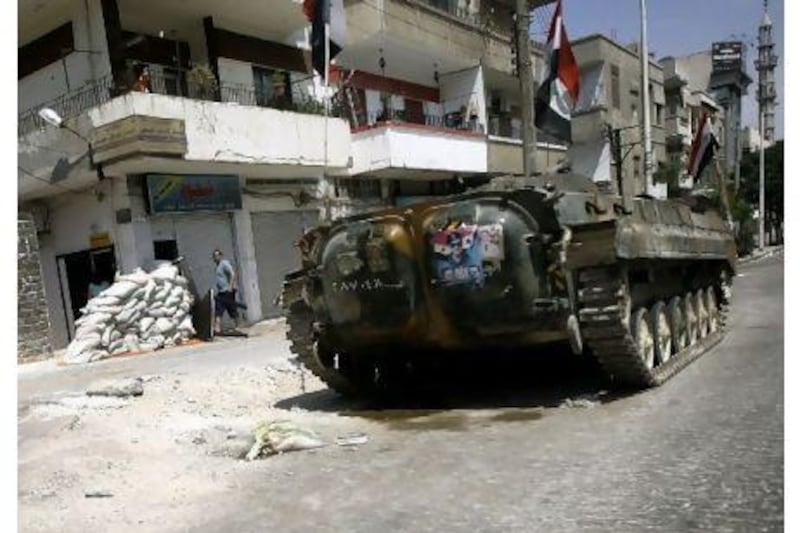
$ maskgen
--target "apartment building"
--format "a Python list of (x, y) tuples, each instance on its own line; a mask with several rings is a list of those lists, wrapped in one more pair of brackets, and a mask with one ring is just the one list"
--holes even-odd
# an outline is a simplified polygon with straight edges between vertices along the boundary
[[(522, 150), (519, 138), (519, 89), (514, 77), (511, 46), (513, 1), (347, 0), (348, 40), (332, 73), (330, 94), (337, 94), (330, 118), (323, 117), (324, 86), (310, 68), (309, 25), (297, 0), (211, 2), (202, 0), (179, 4), (149, 0), (58, 0), (46, 3), (19, 0), (19, 71), (18, 178), (20, 211), (36, 223), (41, 271), (54, 348), (68, 343), (91, 276), (110, 277), (115, 272), (150, 267), (157, 261), (183, 256), (201, 292), (213, 285), (212, 249), (219, 248), (236, 263), (248, 321), (279, 314), (274, 302), (284, 275), (300, 265), (293, 243), (304, 229), (318, 223), (320, 213), (338, 216), (374, 206), (395, 205), (457, 191), (496, 174), (522, 170)], [(64, 120), (62, 128), (47, 125), (37, 113), (43, 107), (53, 108)], [(564, 155), (565, 147), (542, 144), (541, 166)]]
[[(594, 182), (605, 183), (619, 191), (618, 175), (613, 155), (609, 130), (619, 130), (622, 158), (621, 174), (633, 184), (632, 195), (644, 194), (647, 190), (644, 180), (644, 160), (641, 140), (640, 113), (642, 103), (641, 70), (637, 46), (624, 46), (604, 35), (594, 34), (572, 41), (572, 47), (580, 72), (580, 97), (572, 116), (573, 144), (567, 152), (574, 171), (593, 177)], [(648, 88), (651, 108), (653, 159), (654, 170), (665, 162), (664, 108), (665, 102), (663, 70), (659, 64), (650, 60)], [(662, 183), (658, 189), (665, 189)]]
[[(745, 48), (743, 43), (715, 43), (711, 50), (707, 50), (685, 56), (664, 58), (659, 61), (664, 68), (665, 83), (668, 87), (668, 97), (675, 105), (675, 114), (680, 124), (681, 117), (689, 120), (688, 131), (685, 125), (678, 129), (676, 124), (671, 123), (669, 133), (671, 137), (670, 151), (674, 154), (681, 151), (679, 139), (694, 133), (701, 112), (705, 110), (713, 116), (721, 146), (719, 153), (722, 168), (728, 175), (738, 172), (743, 142), (741, 134), (742, 97), (747, 94), (748, 86), (753, 82), (745, 70)], [(727, 49), (727, 54), (714, 54), (714, 48)]]
[[(667, 158), (680, 169), (680, 182), (683, 186), (690, 187), (693, 181), (685, 174), (693, 140), (701, 126), (702, 115), (709, 115), (712, 119), (712, 125), (720, 146), (719, 153), (724, 154), (728, 144), (725, 111), (712, 94), (700, 88), (692, 81), (683, 65), (671, 58), (660, 61), (664, 67), (666, 100), (667, 104), (666, 112)], [(705, 175), (715, 172), (715, 168), (707, 167)]]

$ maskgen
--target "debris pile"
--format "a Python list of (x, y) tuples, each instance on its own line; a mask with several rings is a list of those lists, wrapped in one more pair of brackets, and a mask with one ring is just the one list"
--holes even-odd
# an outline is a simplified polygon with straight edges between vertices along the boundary
[(262, 421), (255, 428), (253, 434), (255, 442), (246, 456), (246, 460), (250, 461), (267, 456), (292, 451), (315, 449), (325, 445), (319, 437), (313, 431), (302, 428), (287, 420), (278, 420), (274, 421)]
[(69, 345), (64, 356), (64, 361), (68, 363), (85, 363), (128, 352), (150, 351), (180, 344), (195, 334), (190, 312), (194, 299), (187, 287), (188, 282), (173, 264), (165, 264), (148, 273), (139, 268), (130, 274), (117, 276), (114, 284), (89, 301), (81, 311), (83, 315), (75, 322), (76, 328), (75, 337)]

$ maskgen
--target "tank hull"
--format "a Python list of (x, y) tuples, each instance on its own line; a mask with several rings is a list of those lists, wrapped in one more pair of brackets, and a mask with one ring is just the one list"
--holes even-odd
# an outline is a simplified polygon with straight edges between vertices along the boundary
[[(734, 238), (716, 211), (694, 209), (680, 201), (637, 199), (626, 209), (618, 197), (598, 192), (589, 181), (573, 177), (571, 186), (560, 189), (535, 183), (502, 185), (445, 199), (343, 219), (308, 235), (303, 243), (305, 269), (287, 277), (283, 300), (289, 314), (289, 336), (300, 359), (338, 391), (357, 394), (371, 389), (380, 365), (418, 355), (436, 359), (437, 353), (517, 347), (535, 354), (534, 346), (568, 340), (576, 352), (591, 352), (617, 383), (642, 387), (659, 384), (677, 363), (702, 352), (722, 334), (706, 325), (712, 299), (714, 316), (721, 322), (736, 255)], [(683, 304), (672, 302), (668, 336), (680, 337), (694, 320), (704, 333), (691, 343), (675, 343), (672, 364), (661, 350), (648, 348), (648, 343), (665, 345), (663, 311), (673, 298), (683, 298)]]

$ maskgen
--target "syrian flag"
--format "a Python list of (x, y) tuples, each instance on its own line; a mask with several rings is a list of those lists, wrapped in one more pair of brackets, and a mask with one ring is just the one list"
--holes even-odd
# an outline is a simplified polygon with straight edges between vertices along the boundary
[(332, 60), (342, 49), (345, 43), (346, 35), (346, 26), (343, 0), (303, 0), (303, 11), (312, 24), (311, 46), (312, 50), (312, 64), (315, 71), (321, 76), (325, 76), (325, 25), (329, 22), (330, 32), (329, 36), (330, 50), (329, 60)]
[(695, 180), (699, 179), (703, 171), (712, 160), (719, 145), (712, 127), (710, 117), (704, 113), (700, 122), (700, 127), (693, 141), (692, 145), (691, 154), (688, 165), (688, 172)]
[(535, 97), (535, 123), (536, 127), (564, 141), (571, 142), (571, 111), (577, 103), (579, 92), (579, 70), (568, 39), (563, 21), (561, 0), (558, 1), (550, 26), (547, 45), (548, 72)]

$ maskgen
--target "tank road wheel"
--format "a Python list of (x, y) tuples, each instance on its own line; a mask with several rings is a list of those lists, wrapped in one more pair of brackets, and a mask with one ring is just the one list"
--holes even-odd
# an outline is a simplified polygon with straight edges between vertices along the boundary
[(705, 289), (705, 295), (706, 307), (708, 315), (708, 329), (709, 333), (713, 333), (719, 330), (720, 326), (720, 314), (714, 287), (711, 286)]
[(687, 337), (687, 345), (690, 346), (697, 342), (698, 338), (698, 326), (697, 313), (695, 307), (695, 302), (692, 293), (687, 293), (682, 300), (683, 304)]
[(685, 315), (684, 310), (679, 297), (672, 297), (666, 309), (672, 335), (673, 353), (678, 353), (688, 346), (688, 336), (684, 319)]
[(655, 362), (660, 365), (666, 363), (672, 355), (672, 339), (671, 330), (663, 302), (657, 302), (651, 309), (650, 313), (651, 321), (651, 328), (654, 340), (655, 356)]
[(705, 291), (702, 289), (698, 289), (693, 296), (697, 318), (698, 337), (701, 339), (707, 336), (709, 332), (709, 318), (705, 295)]
[(647, 369), (652, 370), (655, 365), (655, 344), (650, 323), (648, 311), (644, 307), (636, 310), (631, 319), (630, 327), (638, 354)]

